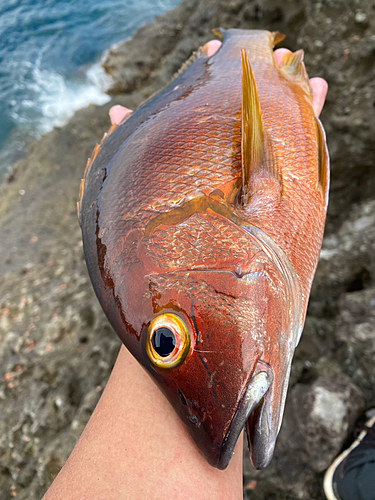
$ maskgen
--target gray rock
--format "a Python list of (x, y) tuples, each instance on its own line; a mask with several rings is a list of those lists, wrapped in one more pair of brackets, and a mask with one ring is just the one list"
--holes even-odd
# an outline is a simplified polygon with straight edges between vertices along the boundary
[(312, 385), (300, 384), (295, 385), (288, 396), (283, 424), (279, 436), (273, 460), (268, 468), (263, 471), (255, 472), (249, 468), (245, 468), (245, 476), (248, 482), (256, 479), (257, 483), (249, 498), (261, 498), (268, 499), (271, 491), (282, 491), (300, 499), (320, 498), (321, 494), (318, 481), (311, 480), (327, 468), (340, 451), (346, 439), (348, 432), (363, 410), (364, 398), (359, 388), (352, 383), (348, 377), (341, 375), (336, 379), (318, 378)]

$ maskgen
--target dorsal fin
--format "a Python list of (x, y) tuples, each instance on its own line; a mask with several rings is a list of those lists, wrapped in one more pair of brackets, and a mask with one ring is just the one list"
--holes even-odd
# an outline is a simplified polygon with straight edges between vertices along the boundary
[(280, 32), (276, 31), (275, 32), (271, 32), (271, 33), (273, 37), (273, 41), (272, 46), (274, 46), (281, 42), (282, 41), (286, 38), (286, 35)]
[(264, 160), (264, 134), (258, 95), (254, 76), (245, 49), (241, 49), (242, 83), (242, 135), (241, 142), (242, 164), (242, 198), (245, 202), (249, 189), (249, 181), (251, 169), (261, 168)]
[(224, 32), (226, 31), (221, 28), (215, 28), (211, 30), (213, 34), (217, 36), (221, 39), (223, 38), (223, 36)]
[(91, 158), (88, 158), (85, 169), (83, 178), (80, 183), (79, 198), (77, 204), (77, 211), (79, 222), (81, 219), (82, 199), (84, 191), (85, 182), (89, 174), (94, 161), (98, 153), (101, 146), (106, 138), (114, 131), (118, 124), (113, 123), (107, 133), (104, 134), (100, 143), (96, 145), (93, 151)]

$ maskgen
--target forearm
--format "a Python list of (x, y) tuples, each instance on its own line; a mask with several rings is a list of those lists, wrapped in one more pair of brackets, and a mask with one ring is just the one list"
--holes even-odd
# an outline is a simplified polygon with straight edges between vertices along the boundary
[(235, 454), (226, 470), (220, 471), (211, 467), (193, 442), (184, 426), (168, 402), (145, 371), (134, 359), (126, 349), (122, 347), (106, 388), (91, 418), (73, 452), (42, 500), (89, 500), (156, 499), (162, 498), (175, 499), (242, 499), (242, 438), (238, 441)]

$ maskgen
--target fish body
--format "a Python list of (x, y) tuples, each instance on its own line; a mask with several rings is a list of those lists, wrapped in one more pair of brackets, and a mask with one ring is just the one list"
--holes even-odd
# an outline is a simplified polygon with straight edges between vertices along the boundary
[(109, 320), (124, 344), (152, 375), (186, 425), (191, 435), (210, 463), (219, 469), (227, 466), (241, 430), (245, 425), (253, 466), (263, 468), (270, 462), (281, 423), (293, 353), (302, 332), (311, 284), (318, 260), (324, 228), (328, 196), (329, 165), (324, 132), (312, 109), (312, 99), (300, 52), (284, 57), (280, 68), (276, 67), (272, 47), (281, 35), (265, 31), (221, 30), (223, 45), (214, 56), (207, 58), (202, 54), (166, 88), (141, 105), (125, 122), (114, 128), (96, 149), (86, 170), (79, 206), (85, 257), (94, 289)]

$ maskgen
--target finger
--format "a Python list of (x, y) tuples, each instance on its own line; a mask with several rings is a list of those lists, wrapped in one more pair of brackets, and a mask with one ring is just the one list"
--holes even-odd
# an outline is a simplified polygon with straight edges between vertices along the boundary
[(315, 114), (318, 118), (320, 114), (324, 105), (324, 104), (328, 89), (328, 83), (324, 79), (317, 77), (309, 79), (310, 87), (312, 91), (313, 97), (313, 103), (312, 103)]
[(114, 124), (120, 124), (124, 119), (126, 117), (132, 113), (132, 110), (120, 105), (116, 105), (111, 107), (109, 111), (109, 115), (111, 122), (112, 126)]
[(275, 61), (277, 66), (280, 67), (283, 56), (287, 53), (291, 53), (291, 51), (287, 49), (283, 48), (279, 48), (281, 49), (276, 49), (273, 53)]
[(203, 50), (206, 54), (208, 58), (209, 57), (216, 53), (219, 48), (221, 47), (222, 43), (218, 40), (212, 40), (208, 42), (203, 46)]

